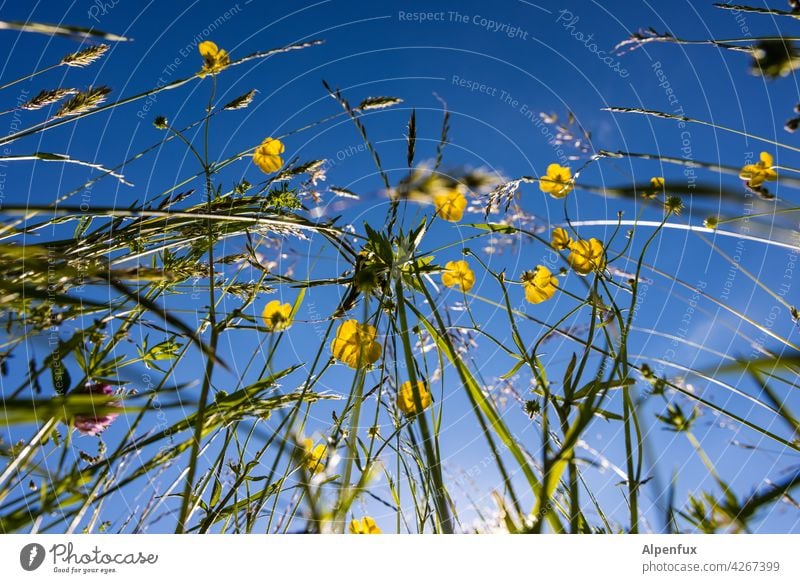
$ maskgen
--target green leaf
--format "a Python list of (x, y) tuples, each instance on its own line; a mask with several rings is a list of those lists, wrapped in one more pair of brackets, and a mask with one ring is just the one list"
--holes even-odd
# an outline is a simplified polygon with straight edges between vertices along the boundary
[(475, 228), (492, 232), (497, 232), (505, 234), (513, 234), (519, 231), (510, 225), (506, 225), (491, 223), (466, 223), (463, 225)]

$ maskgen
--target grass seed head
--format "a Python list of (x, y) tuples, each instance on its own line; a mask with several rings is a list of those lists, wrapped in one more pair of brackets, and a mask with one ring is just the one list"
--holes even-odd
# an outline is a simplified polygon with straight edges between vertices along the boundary
[(56, 113), (54, 117), (63, 117), (69, 115), (74, 115), (92, 110), (105, 101), (105, 97), (111, 92), (111, 88), (104, 86), (94, 88), (90, 88), (85, 91), (80, 92), (63, 104)]
[(102, 57), (107, 51), (110, 45), (102, 44), (98, 45), (93, 45), (74, 53), (71, 53), (63, 57), (60, 64), (72, 67), (86, 67)]
[(30, 100), (19, 107), (22, 109), (27, 110), (37, 110), (60, 101), (64, 97), (78, 93), (77, 90), (70, 88), (60, 88), (52, 90), (43, 90)]

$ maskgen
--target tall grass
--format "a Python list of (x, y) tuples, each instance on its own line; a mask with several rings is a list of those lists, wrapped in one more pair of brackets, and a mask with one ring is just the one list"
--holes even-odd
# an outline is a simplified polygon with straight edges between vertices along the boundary
[[(217, 99), (233, 68), (245, 62), (318, 45), (314, 40), (232, 60), (217, 51), (198, 56), (197, 73), (150, 90), (110, 100), (110, 88), (47, 88), (21, 107), (39, 120), (5, 137), (0, 145), (47, 139), (47, 131), (154, 96), (199, 84), (206, 104), (178, 127), (162, 116), (153, 120), (161, 139), (117, 164), (74, 159), (66, 153), (40, 151), (1, 158), (21, 172), (29, 161), (86, 165), (96, 176), (38, 206), (17, 199), (0, 207), (0, 289), (4, 330), (0, 351), (2, 374), (0, 532), (144, 532), (154, 528), (186, 532), (342, 532), (374, 529), (364, 515), (376, 515), (381, 531), (444, 533), (499, 530), (517, 533), (750, 531), (764, 511), (780, 504), (793, 504), (800, 473), (769, 477), (769, 485), (738, 493), (705, 450), (695, 426), (703, 411), (745, 428), (760, 448), (794, 460), (800, 447), (798, 416), (791, 408), (800, 361), (794, 341), (653, 263), (653, 243), (676, 229), (707, 236), (744, 236), (762, 246), (798, 250), (790, 228), (756, 236), (737, 232), (741, 194), (710, 183), (692, 188), (693, 194), (723, 201), (730, 215), (711, 214), (703, 226), (682, 216), (681, 188), (640, 177), (615, 187), (587, 183), (580, 174), (623, 157), (686, 165), (687, 161), (657, 154), (577, 149), (581, 166), (565, 181), (549, 173), (506, 180), (479, 170), (445, 167), (451, 120), (444, 101), (442, 125), (430, 162), (417, 160), (429, 150), (413, 108), (404, 131), (407, 146), (402, 175), (384, 168), (381, 153), (368, 136), (369, 117), (403, 102), (397, 97), (349, 96), (325, 82), (331, 113), (318, 121), (271, 137), (278, 142), (321, 125), (348, 120), (369, 152), (389, 202), (383, 219), (359, 226), (311, 218), (308, 207), (324, 174), (324, 162), (261, 152), (259, 144), (215, 159), (211, 128), (259, 98), (253, 90), (221, 106)], [(643, 285), (659, 285), (696, 294), (707, 317), (720, 310), (732, 335), (751, 344), (755, 333), (766, 339), (758, 358), (739, 358), (636, 323)], [(76, 205), (75, 195), (103, 180), (126, 184), (125, 171), (132, 163), (143, 164), (168, 141), (182, 144), (195, 167), (168, 189), (125, 207)], [(655, 426), (681, 434), (713, 483), (713, 488), (652, 501), (647, 491), (657, 462), (647, 435)], [(453, 441), (444, 431), (453, 402), (468, 413), (458, 429), (485, 450), (491, 493), (465, 507), (451, 459)], [(618, 47), (623, 51), (651, 42), (706, 44), (751, 54), (764, 75), (778, 75), (795, 66), (791, 50), (764, 63), (764, 46), (790, 38), (685, 40), (653, 32), (636, 35)], [(591, 448), (591, 430), (599, 421), (618, 429), (620, 458), (604, 461), (622, 476), (624, 512), (614, 508), (588, 475), (604, 456)], [(300, 239), (346, 268), (335, 273), (282, 273), (264, 259), (274, 249)], [(632, 219), (570, 219), (567, 202), (579, 192), (641, 202), (642, 214)], [(557, 256), (550, 280), (534, 261), (518, 274), (487, 260), (479, 246), (500, 244)], [(645, 339), (662, 336), (689, 349), (709, 352), (719, 363), (703, 369), (648, 353)], [(542, 190), (565, 200), (558, 224), (526, 223), (520, 200)], [(476, 339), (512, 366), (501, 378), (513, 404), (504, 404), (487, 381)], [(105, 57), (106, 45), (93, 45), (18, 79), (0, 80), (0, 91), (59, 66), (88, 66)], [(3, 28), (124, 43), (117, 35), (46, 25), (4, 23)], [(259, 183), (226, 184), (222, 172), (252, 157), (264, 172)], [(748, 400), (760, 415), (744, 414), (729, 402), (691, 389), (692, 378)], [(581, 268), (578, 241), (587, 243), (596, 225), (609, 232), (587, 269)], [(791, 144), (683, 116), (680, 121), (746, 136), (771, 147), (797, 151)], [(798, 320), (798, 309), (742, 267), (740, 273), (781, 304), (784, 318)], [(459, 250), (471, 273), (485, 282), (475, 290), (446, 259)], [(304, 305), (308, 293), (324, 293), (338, 302), (322, 315)], [(690, 162), (710, 173), (739, 175), (743, 169), (733, 160), (728, 165)], [(774, 208), (746, 220), (791, 216), (799, 210), (778, 200)], [(279, 291), (293, 303), (261, 319), (263, 307)], [(795, 168), (778, 167), (777, 180), (783, 189), (799, 186)], [(673, 119), (674, 115), (640, 108), (613, 107), (610, 112)], [(224, 348), (255, 337), (261, 350), (251, 355)], [(145, 486), (158, 492), (151, 501), (123, 504)], [(342, 337), (348, 319), (375, 335)], [(707, 237), (703, 239), (723, 266), (734, 260)], [(767, 187), (749, 180), (751, 192), (769, 201), (775, 198)], [(127, 388), (137, 373), (150, 379), (144, 392)], [(574, 245), (561, 248), (550, 237), (557, 226)], [(490, 324), (474, 317), (482, 306), (495, 310)], [(557, 311), (532, 309), (558, 294)], [(348, 189), (331, 186), (326, 195), (358, 198)], [(185, 296), (200, 287), (203, 299), (190, 308)], [(736, 386), (743, 375), (760, 389), (754, 393)], [(662, 207), (661, 220), (644, 219), (643, 212)], [(302, 354), (293, 355), (289, 345), (300, 333)], [(99, 426), (92, 438), (75, 439), (88, 426)], [(546, 352), (558, 337), (560, 361)], [(653, 507), (664, 513), (663, 525), (653, 524)], [(355, 353), (335, 348), (350, 341)], [(324, 390), (331, 377), (340, 391)], [(187, 378), (186, 363), (199, 372)]]

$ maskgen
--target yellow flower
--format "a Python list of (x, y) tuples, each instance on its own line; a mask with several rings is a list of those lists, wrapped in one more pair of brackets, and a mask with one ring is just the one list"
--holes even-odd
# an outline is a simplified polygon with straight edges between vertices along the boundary
[(646, 198), (651, 199), (656, 197), (663, 192), (665, 185), (665, 179), (662, 177), (652, 177), (650, 180), (652, 190), (647, 190), (643, 193), (643, 197)]
[(412, 384), (409, 380), (402, 384), (398, 391), (397, 400), (397, 406), (405, 415), (410, 416), (415, 415), (430, 406), (432, 402), (432, 398), (430, 393), (423, 381), (417, 381), (417, 389), (421, 406), (421, 410), (417, 408), (414, 398), (414, 392)]
[(306, 469), (313, 474), (321, 472), (324, 470), (324, 459), (327, 453), (327, 447), (323, 442), (315, 445), (311, 439), (307, 438), (303, 440), (303, 457), (302, 462)]
[(549, 194), (555, 198), (564, 198), (573, 188), (570, 168), (561, 166), (556, 163), (549, 165), (545, 176), (540, 179), (539, 184), (541, 191)]
[(223, 49), (219, 49), (215, 43), (211, 41), (204, 41), (199, 44), (198, 49), (204, 61), (203, 66), (197, 75), (202, 78), (209, 74), (215, 75), (227, 67), (230, 63), (230, 59), (228, 53)]
[(282, 304), (277, 300), (273, 300), (266, 305), (262, 313), (262, 318), (265, 326), (269, 332), (277, 332), (285, 330), (291, 326), (291, 317), (292, 306), (287, 303)]
[(600, 271), (605, 268), (604, 248), (602, 242), (594, 238), (587, 240), (580, 240), (573, 242), (569, 245), (570, 253), (567, 259), (571, 267), (580, 275), (586, 275), (595, 270)]
[(527, 301), (533, 304), (537, 304), (545, 301), (551, 298), (556, 292), (558, 285), (558, 280), (550, 271), (546, 266), (538, 265), (535, 270), (525, 272), (522, 276), (522, 280), (526, 298)]
[(556, 228), (552, 230), (551, 241), (551, 247), (556, 250), (560, 251), (568, 248), (570, 243), (572, 242), (567, 231), (562, 228)]
[(349, 532), (352, 534), (381, 534), (382, 532), (372, 517), (366, 516), (361, 519), (362, 520), (353, 519), (349, 526)]
[(475, 277), (474, 273), (470, 268), (468, 262), (464, 260), (446, 262), (445, 270), (442, 274), (442, 282), (445, 286), (450, 288), (457, 287), (465, 292), (469, 292), (475, 283)]
[(777, 172), (773, 169), (774, 163), (773, 157), (767, 152), (760, 152), (760, 162), (753, 164), (748, 164), (743, 167), (740, 172), (740, 179), (745, 180), (751, 186), (757, 188), (767, 181), (773, 181), (777, 180)]
[(253, 155), (253, 160), (260, 170), (267, 174), (275, 172), (283, 166), (283, 159), (279, 156), (286, 150), (284, 145), (280, 140), (267, 137), (256, 149)]
[(452, 189), (441, 193), (432, 195), (437, 214), (444, 220), (452, 222), (457, 222), (461, 220), (464, 210), (467, 205), (466, 197), (457, 189)]
[(366, 367), (376, 362), (381, 357), (381, 346), (376, 340), (376, 328), (369, 324), (359, 324), (355, 319), (345, 321), (341, 324), (331, 345), (331, 350), (335, 358), (355, 369)]

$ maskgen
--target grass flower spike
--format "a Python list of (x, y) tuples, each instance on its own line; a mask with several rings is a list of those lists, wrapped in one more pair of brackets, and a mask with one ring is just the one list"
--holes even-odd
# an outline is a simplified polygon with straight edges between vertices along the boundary
[(366, 516), (361, 519), (362, 520), (353, 519), (349, 526), (349, 532), (352, 534), (381, 534), (382, 532), (372, 517)]
[(268, 137), (256, 149), (253, 155), (253, 161), (265, 175), (275, 172), (281, 168), (283, 164), (283, 160), (280, 155), (284, 152), (285, 148), (284, 144), (279, 140)]
[(100, 105), (104, 102), (106, 97), (111, 91), (110, 87), (101, 86), (99, 87), (92, 87), (84, 91), (79, 92), (65, 102), (61, 106), (53, 116), (59, 118), (69, 115), (75, 115), (88, 112)]
[(412, 416), (417, 414), (431, 405), (432, 401), (431, 394), (423, 381), (417, 381), (417, 391), (419, 394), (419, 399), (422, 409), (418, 409), (415, 401), (413, 385), (410, 381), (405, 381), (398, 391), (397, 400), (397, 406), (404, 415), (408, 416)]
[(525, 292), (526, 299), (529, 303), (536, 304), (543, 302), (551, 298), (556, 292), (558, 285), (558, 280), (546, 266), (538, 265), (534, 270), (525, 272), (522, 276), (522, 280)]
[(549, 194), (553, 197), (559, 199), (563, 198), (572, 191), (573, 186), (570, 168), (554, 163), (549, 165), (545, 176), (540, 179), (539, 184), (541, 191)]
[(552, 230), (551, 239), (551, 247), (557, 251), (561, 251), (567, 249), (572, 242), (571, 238), (566, 230), (562, 228), (556, 228)]
[(470, 268), (468, 262), (464, 260), (446, 262), (445, 270), (442, 274), (442, 281), (445, 286), (451, 288), (459, 288), (465, 293), (471, 290), (475, 282), (475, 277), (474, 273)]
[(292, 306), (287, 303), (282, 304), (277, 300), (273, 300), (266, 305), (262, 313), (262, 318), (265, 326), (269, 332), (278, 332), (288, 329), (291, 325), (291, 317)]
[(376, 340), (376, 328), (369, 324), (359, 324), (357, 320), (351, 319), (346, 321), (341, 324), (331, 345), (331, 350), (335, 358), (343, 362), (352, 368), (357, 369), (366, 367), (374, 363), (380, 358), (382, 347)]
[(205, 41), (199, 44), (198, 49), (204, 61), (203, 66), (197, 75), (202, 78), (209, 74), (214, 75), (225, 69), (230, 63), (230, 59), (228, 53), (224, 49), (220, 49), (213, 41)]
[(604, 249), (602, 242), (595, 238), (587, 240), (578, 240), (569, 244), (570, 253), (567, 259), (570, 265), (575, 272), (581, 275), (586, 275), (594, 271), (602, 271), (605, 267)]
[(457, 189), (452, 189), (438, 194), (434, 194), (433, 199), (437, 214), (444, 220), (452, 222), (457, 222), (461, 220), (465, 209), (467, 205), (466, 197)]
[(77, 52), (68, 54), (62, 58), (60, 64), (72, 67), (84, 67), (90, 65), (105, 54), (109, 50), (109, 45), (105, 44), (99, 44), (97, 45), (93, 45)]
[(774, 163), (773, 157), (767, 152), (760, 152), (760, 161), (755, 164), (748, 164), (743, 167), (740, 172), (740, 179), (744, 180), (751, 186), (755, 188), (760, 187), (764, 182), (777, 180), (777, 172), (773, 169)]

